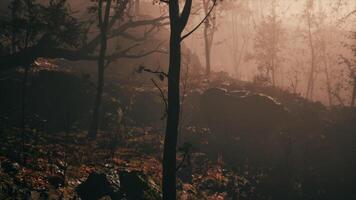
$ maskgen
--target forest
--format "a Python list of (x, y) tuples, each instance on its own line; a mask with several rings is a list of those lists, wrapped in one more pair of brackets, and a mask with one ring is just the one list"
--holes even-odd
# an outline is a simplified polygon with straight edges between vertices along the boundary
[(356, 2), (352, 0), (0, 0), (0, 200), (219, 200), (356, 200)]

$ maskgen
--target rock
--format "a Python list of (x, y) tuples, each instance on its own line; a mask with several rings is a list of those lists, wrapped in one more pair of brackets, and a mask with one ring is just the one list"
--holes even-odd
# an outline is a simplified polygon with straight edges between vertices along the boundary
[(92, 172), (88, 177), (86, 181), (79, 185), (76, 189), (76, 191), (79, 197), (83, 200), (96, 200), (108, 195), (110, 195), (113, 191), (113, 190), (105, 174), (100, 174), (96, 172)]
[(101, 174), (94, 172), (89, 175), (86, 181), (79, 185), (76, 189), (78, 196), (83, 200), (96, 200), (108, 196), (113, 200), (120, 200), (124, 199), (131, 200), (138, 200), (142, 199), (149, 200), (154, 200), (161, 199), (160, 193), (158, 188), (153, 181), (143, 174), (142, 172), (136, 171), (129, 172), (125, 171), (119, 171), (120, 188), (115, 191), (115, 187), (110, 183), (105, 174)]
[(284, 140), (281, 134), (289, 130), (289, 123), (291, 120), (291, 114), (283, 105), (271, 97), (260, 93), (256, 93), (249, 91), (242, 90), (236, 91), (229, 91), (217, 88), (212, 88), (207, 90), (201, 95), (200, 102), (200, 110), (198, 114), (198, 121), (200, 126), (208, 128), (211, 132), (206, 138), (206, 142), (199, 147), (213, 159), (218, 159), (220, 155), (224, 157), (224, 161), (231, 163), (242, 162), (247, 159), (252, 160), (258, 164), (262, 164), (271, 163), (280, 158)]
[(148, 178), (150, 177), (145, 176), (142, 172), (136, 171), (129, 172), (125, 171), (121, 171), (120, 173), (119, 171), (120, 181), (120, 191), (125, 194), (126, 198), (129, 200), (139, 200), (137, 199), (154, 200), (161, 199), (161, 196), (158, 188), (153, 181)]
[(10, 175), (15, 175), (19, 172), (20, 168), (19, 164), (15, 162), (11, 162), (11, 161), (6, 159), (1, 162), (1, 166), (4, 172)]
[(271, 97), (266, 95), (242, 90), (238, 91), (229, 92), (223, 89), (216, 88), (212, 88), (207, 90), (201, 95), (200, 110), (201, 119), (213, 132), (228, 135), (237, 135), (243, 133), (253, 133), (270, 132), (283, 125), (289, 114), (284, 106)]
[(60, 187), (64, 185), (64, 179), (63, 175), (52, 175), (54, 176), (49, 176), (47, 179), (50, 184), (56, 188)]

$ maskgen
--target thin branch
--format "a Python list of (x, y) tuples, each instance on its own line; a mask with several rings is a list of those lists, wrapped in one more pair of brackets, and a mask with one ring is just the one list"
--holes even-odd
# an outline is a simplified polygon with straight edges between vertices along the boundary
[[(176, 168), (176, 171), (180, 170), (180, 169), (183, 165), (185, 161), (189, 154), (190, 148), (190, 146), (185, 146), (187, 147), (182, 147), (184, 148), (184, 152), (182, 160), (178, 165)], [(190, 166), (190, 163), (188, 159), (188, 163)]]
[[(94, 51), (100, 42), (100, 33), (86, 45), (79, 49), (69, 49), (59, 48), (55, 47), (58, 45), (48, 40), (46, 35), (42, 36), (42, 37), (37, 44), (33, 46), (13, 54), (4, 55), (0, 55), (0, 70), (5, 70), (13, 68), (20, 66), (26, 66), (32, 64), (36, 59), (41, 57), (46, 58), (63, 58), (69, 60), (75, 61), (80, 60), (96, 60), (99, 56), (90, 54)], [(110, 31), (109, 38), (121, 35), (129, 29), (147, 25), (153, 25), (152, 29), (148, 30), (145, 34), (144, 37), (148, 36), (154, 28), (153, 27), (157, 27), (168, 24), (168, 22), (162, 22), (169, 17), (166, 16), (163, 16), (153, 19), (146, 20), (130, 21), (124, 24), (118, 28)], [(129, 51), (134, 47), (130, 47), (112, 55), (106, 57), (106, 59), (111, 59), (113, 60), (121, 58), (133, 58), (131, 59), (147, 56), (154, 53), (167, 53), (159, 49), (160, 45), (159, 44), (157, 48), (147, 52), (143, 52), (136, 54), (130, 54)], [(115, 14), (112, 18), (108, 24), (108, 30), (114, 25), (116, 20), (120, 18), (121, 14)]]
[[(168, 19), (168, 16), (161, 16), (153, 19), (145, 20), (130, 21), (125, 23), (119, 27), (113, 30), (112, 29), (111, 36), (114, 36), (119, 34), (129, 29), (134, 28), (141, 26), (148, 25), (155, 25), (157, 26), (162, 25), (161, 23), (163, 20)], [(165, 22), (164, 24), (166, 24)]]
[(214, 3), (213, 4), (211, 8), (207, 14), (199, 24), (189, 32), (183, 36), (181, 37), (181, 41), (182, 41), (189, 36), (201, 26), (209, 16), (210, 14), (213, 10), (217, 3), (217, 0), (213, 0)]
[(168, 78), (168, 74), (162, 71), (155, 70), (155, 71), (152, 70), (147, 67), (141, 65), (140, 67), (139, 65), (139, 70), (138, 70), (139, 72), (143, 71), (148, 72), (154, 74), (162, 75), (164, 77)]
[(341, 24), (347, 20), (347, 17), (348, 19), (351, 15), (356, 14), (356, 10), (354, 10), (350, 12), (346, 15), (340, 19), (338, 20), (337, 25), (337, 26)]
[(182, 32), (186, 26), (189, 19), (190, 14), (192, 5), (192, 0), (186, 0), (185, 3), (182, 13), (181, 12), (179, 27), (180, 25), (180, 32)]
[(169, 4), (169, 0), (160, 0), (160, 2), (164, 3)]
[(187, 152), (185, 152), (183, 156), (183, 158), (181, 162), (180, 162), (176, 168), (176, 171), (179, 171), (181, 167), (182, 167), (184, 162), (186, 158)]
[(119, 52), (120, 53), (113, 54), (113, 55), (108, 57), (108, 59), (128, 58), (131, 59), (132, 59), (144, 57), (150, 55), (154, 53), (161, 53), (161, 49), (160, 51), (159, 49), (162, 45), (164, 42), (161, 42), (153, 49), (149, 51), (142, 53), (143, 52), (136, 54), (129, 54), (128, 52), (135, 47), (139, 45), (137, 44), (132, 46), (124, 50)]
[(103, 23), (102, 8), (103, 0), (99, 0), (98, 7), (98, 21), (99, 19), (98, 25), (100, 29), (102, 29)]
[(145, 41), (143, 40), (147, 39), (148, 35), (154, 31), (157, 27), (153, 25), (154, 26), (152, 26), (147, 30), (144, 32), (142, 37), (137, 37), (126, 32), (123, 32), (119, 35), (126, 38), (137, 42), (141, 41)]
[(161, 119), (164, 119), (168, 114), (168, 101), (164, 94), (163, 90), (160, 88), (153, 78), (151, 78), (151, 80), (155, 86), (160, 92), (160, 96), (161, 96), (163, 103), (164, 101), (165, 107), (165, 112)]

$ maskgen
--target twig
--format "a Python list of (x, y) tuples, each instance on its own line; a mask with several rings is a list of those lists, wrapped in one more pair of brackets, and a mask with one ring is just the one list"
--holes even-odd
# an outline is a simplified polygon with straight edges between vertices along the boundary
[(161, 96), (163, 103), (164, 101), (165, 107), (165, 112), (161, 119), (163, 119), (167, 116), (168, 112), (168, 102), (165, 96), (163, 91), (158, 85), (152, 77), (151, 80), (155, 86), (160, 92), (160, 96)]
[(139, 72), (143, 71), (148, 72), (153, 74), (157, 74), (167, 78), (169, 77), (168, 74), (162, 71), (154, 70), (156, 71), (154, 71), (149, 68), (142, 65), (140, 65), (138, 71)]
[(214, 3), (211, 8), (207, 14), (199, 24), (194, 28), (186, 34), (185, 35), (181, 37), (181, 41), (182, 41), (190, 35), (200, 27), (210, 15), (210, 14), (216, 5), (217, 1), (218, 0), (213, 0)]

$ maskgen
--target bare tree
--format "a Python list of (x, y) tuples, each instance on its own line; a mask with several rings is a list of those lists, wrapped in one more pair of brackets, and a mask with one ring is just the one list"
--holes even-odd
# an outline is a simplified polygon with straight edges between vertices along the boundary
[[(25, 67), (26, 81), (29, 67), (40, 57), (47, 58), (64, 58), (70, 60), (90, 60), (98, 62), (98, 74), (97, 91), (93, 108), (93, 114), (91, 123), (87, 134), (92, 137), (96, 135), (99, 125), (98, 121), (104, 82), (104, 72), (109, 63), (121, 58), (138, 58), (152, 54), (158, 50), (158, 46), (150, 51), (135, 53), (129, 53), (134, 49), (140, 45), (136, 42), (144, 41), (161, 26), (166, 24), (164, 21), (168, 16), (163, 16), (153, 19), (134, 20), (131, 16), (126, 8), (129, 0), (111, 1), (104, 1), (100, 0), (97, 4), (97, 8), (93, 9), (97, 12), (97, 20), (100, 33), (87, 42), (80, 45), (73, 45), (68, 48), (68, 45), (61, 45), (54, 36), (50, 32), (33, 36), (34, 35), (26, 34), (26, 48), (14, 48), (10, 54), (0, 55), (0, 65), (2, 70), (10, 69), (19, 66)], [(84, 24), (79, 24), (75, 18), (69, 18), (66, 26), (69, 32), (63, 34), (65, 38), (62, 40), (81, 41), (81, 37), (88, 38), (88, 33), (91, 28), (92, 22)], [(109, 55), (107, 55), (107, 41), (115, 37), (123, 37), (135, 43), (127, 48), (117, 49)], [(141, 36), (135, 36), (130, 34), (128, 30), (142, 26), (149, 27)], [(73, 28), (83, 26), (88, 26), (88, 28), (81, 28), (77, 30)], [(99, 46), (99, 55), (95, 55), (95, 51)], [(66, 1), (59, 1), (63, 7)], [(69, 33), (74, 38), (68, 38)], [(116, 23), (120, 20), (121, 23)]]
[(304, 17), (306, 18), (307, 28), (308, 33), (307, 36), (309, 46), (311, 55), (311, 65), (308, 79), (307, 86), (306, 94), (306, 98), (312, 99), (313, 98), (314, 84), (315, 79), (316, 63), (316, 56), (313, 38), (312, 27), (312, 21), (313, 19), (312, 12), (314, 5), (314, 0), (307, 0), (306, 3), (306, 7), (304, 11)]
[(247, 51), (249, 47), (249, 43), (252, 36), (251, 24), (252, 18), (250, 8), (249, 1), (244, 1), (234, 7), (232, 4), (231, 21), (231, 40), (232, 38), (231, 47), (231, 54), (235, 72), (235, 77), (239, 78), (241, 74), (239, 72), (241, 64), (242, 65), (246, 55), (247, 55)]
[(170, 30), (170, 51), (169, 60), (168, 83), (168, 105), (165, 137), (164, 141), (163, 158), (163, 177), (162, 182), (163, 200), (171, 200), (176, 199), (176, 160), (179, 118), (180, 114), (180, 85), (181, 51), (181, 42), (188, 37), (201, 26), (208, 17), (216, 4), (216, 0), (210, 10), (199, 24), (189, 32), (182, 36), (182, 34), (188, 22), (191, 13), (192, 5), (192, 0), (186, 0), (181, 13), (180, 12), (179, 0), (161, 0), (161, 2), (167, 3), (169, 8)]
[[(0, 70), (6, 70), (21, 66), (31, 65), (38, 58), (63, 58), (72, 61), (85, 60), (96, 61), (100, 57), (94, 53), (101, 42), (101, 33), (89, 39), (89, 31), (92, 24), (91, 19), (83, 24), (71, 17), (66, 27), (71, 30), (70, 37), (67, 38), (68, 41), (82, 41), (86, 39), (82, 44), (76, 44), (68, 48), (68, 46), (53, 40), (49, 33), (38, 34), (35, 39), (27, 49), (22, 49), (16, 52), (4, 53), (0, 55)], [(136, 58), (148, 55), (158, 50), (154, 47), (151, 51), (136, 53), (131, 52), (138, 46), (137, 42), (144, 41), (148, 36), (153, 34), (160, 27), (167, 24), (168, 16), (163, 15), (152, 19), (141, 19), (135, 20), (131, 18), (126, 20), (122, 20), (120, 24), (116, 23), (123, 17), (124, 13), (125, 4), (127, 4), (127, 0), (114, 1), (116, 5), (121, 5), (115, 11), (108, 23), (108, 28), (107, 38), (110, 39), (117, 37), (123, 37), (136, 43), (131, 46), (118, 50), (110, 55), (105, 56), (106, 59), (115, 60), (122, 58)], [(141, 37), (134, 36), (129, 33), (129, 30), (145, 26), (149, 27)], [(83, 30), (81, 27), (86, 26), (89, 24), (89, 28)], [(54, 33), (57, 30), (53, 29)]]
[[(205, 51), (206, 71), (205, 73), (208, 79), (210, 74), (211, 68), (211, 53), (214, 36), (214, 34), (216, 30), (216, 13), (214, 12), (209, 15), (209, 17), (205, 20), (204, 25), (204, 39)], [(207, 15), (210, 9), (210, 4), (211, 0), (203, 0), (203, 6), (205, 15)]]
[[(343, 56), (341, 56), (342, 59), (344, 64), (346, 65), (349, 71), (349, 75), (350, 79), (351, 79), (350, 84), (352, 88), (352, 91), (350, 105), (351, 107), (355, 106), (356, 92), (356, 60), (354, 59), (347, 58)], [(352, 50), (355, 57), (356, 55), (356, 49), (354, 45), (352, 48)], [(356, 33), (352, 34), (355, 36), (353, 36), (356, 40)]]
[(272, 85), (275, 86), (276, 84), (276, 71), (282, 59), (282, 55), (280, 53), (283, 45), (284, 33), (281, 22), (277, 17), (276, 10), (275, 12), (276, 7), (275, 0), (272, 0), (272, 7), (271, 14), (265, 18), (257, 28), (257, 32), (256, 34), (254, 47), (255, 51), (254, 59), (255, 58), (258, 65), (259, 71), (265, 72), (265, 76), (269, 78), (272, 82)]
[(110, 14), (111, 4), (111, 0), (107, 0), (106, 2), (106, 6), (104, 12), (103, 11), (103, 0), (99, 0), (98, 5), (98, 19), (99, 23), (98, 25), (100, 32), (101, 43), (100, 46), (100, 52), (98, 60), (98, 72), (97, 89), (97, 93), (95, 99), (93, 110), (93, 116), (89, 131), (88, 132), (88, 136), (90, 137), (94, 137), (97, 135), (99, 120), (99, 110), (101, 103), (104, 81), (104, 70), (105, 66), (108, 66), (110, 61), (105, 62), (105, 58), (107, 49), (107, 42), (108, 26)]

